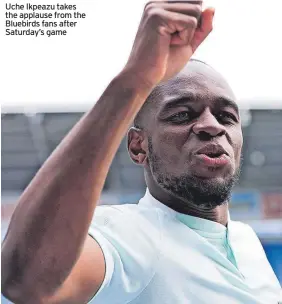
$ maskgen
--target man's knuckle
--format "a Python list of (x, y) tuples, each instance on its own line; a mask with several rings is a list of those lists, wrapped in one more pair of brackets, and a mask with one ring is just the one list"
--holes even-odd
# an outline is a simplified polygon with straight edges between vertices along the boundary
[(193, 9), (196, 16), (197, 16), (201, 15), (202, 11), (202, 9), (201, 5), (197, 5), (199, 4), (193, 6), (195, 7)]
[(145, 11), (147, 14), (153, 9), (157, 6), (156, 5), (154, 2), (151, 1), (147, 3), (145, 7)]
[(151, 8), (147, 13), (147, 16), (151, 19), (156, 19), (160, 18), (161, 14), (161, 9), (157, 7), (155, 7)]
[(190, 28), (196, 28), (197, 26), (198, 21), (196, 17), (190, 16), (189, 16), (186, 21), (187, 26)]

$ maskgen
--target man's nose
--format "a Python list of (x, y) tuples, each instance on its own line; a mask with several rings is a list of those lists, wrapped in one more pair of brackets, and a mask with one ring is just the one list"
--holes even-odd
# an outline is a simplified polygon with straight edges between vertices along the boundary
[(205, 110), (198, 118), (192, 129), (195, 134), (199, 136), (203, 135), (207, 135), (211, 137), (214, 137), (224, 135), (226, 131), (225, 126), (219, 123), (219, 122), (209, 109), (205, 109)]

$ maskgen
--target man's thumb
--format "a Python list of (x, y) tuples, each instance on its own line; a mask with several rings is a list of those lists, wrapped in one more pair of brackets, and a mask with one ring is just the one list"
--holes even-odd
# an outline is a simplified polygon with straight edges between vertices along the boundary
[(215, 12), (215, 9), (210, 7), (210, 8), (205, 9), (202, 13), (201, 18), (200, 27), (196, 29), (194, 36), (191, 42), (191, 45), (194, 52), (198, 47), (204, 40), (209, 34), (212, 31), (213, 27), (213, 20)]

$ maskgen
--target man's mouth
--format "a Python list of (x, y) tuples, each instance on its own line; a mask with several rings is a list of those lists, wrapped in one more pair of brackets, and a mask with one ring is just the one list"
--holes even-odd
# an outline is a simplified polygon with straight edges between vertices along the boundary
[(216, 153), (199, 153), (200, 156), (200, 154), (208, 156), (210, 158), (217, 158), (225, 154), (223, 153), (220, 152)]
[(207, 165), (217, 167), (227, 165), (229, 162), (229, 157), (225, 154), (196, 154), (197, 159)]
[(226, 151), (222, 146), (214, 144), (209, 144), (195, 152), (195, 155), (199, 161), (203, 163), (208, 166), (219, 167), (228, 164), (230, 159), (228, 154)]

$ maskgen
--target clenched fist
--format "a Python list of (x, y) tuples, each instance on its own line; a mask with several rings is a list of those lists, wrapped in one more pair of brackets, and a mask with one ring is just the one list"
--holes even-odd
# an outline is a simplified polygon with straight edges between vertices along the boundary
[(209, 8), (202, 12), (202, 1), (154, 1), (148, 3), (145, 7), (144, 11), (129, 59), (125, 67), (125, 71), (129, 71), (139, 80), (151, 87), (155, 86), (160, 82), (171, 78), (183, 68), (197, 48), (212, 30), (212, 24), (214, 13), (214, 8)]

